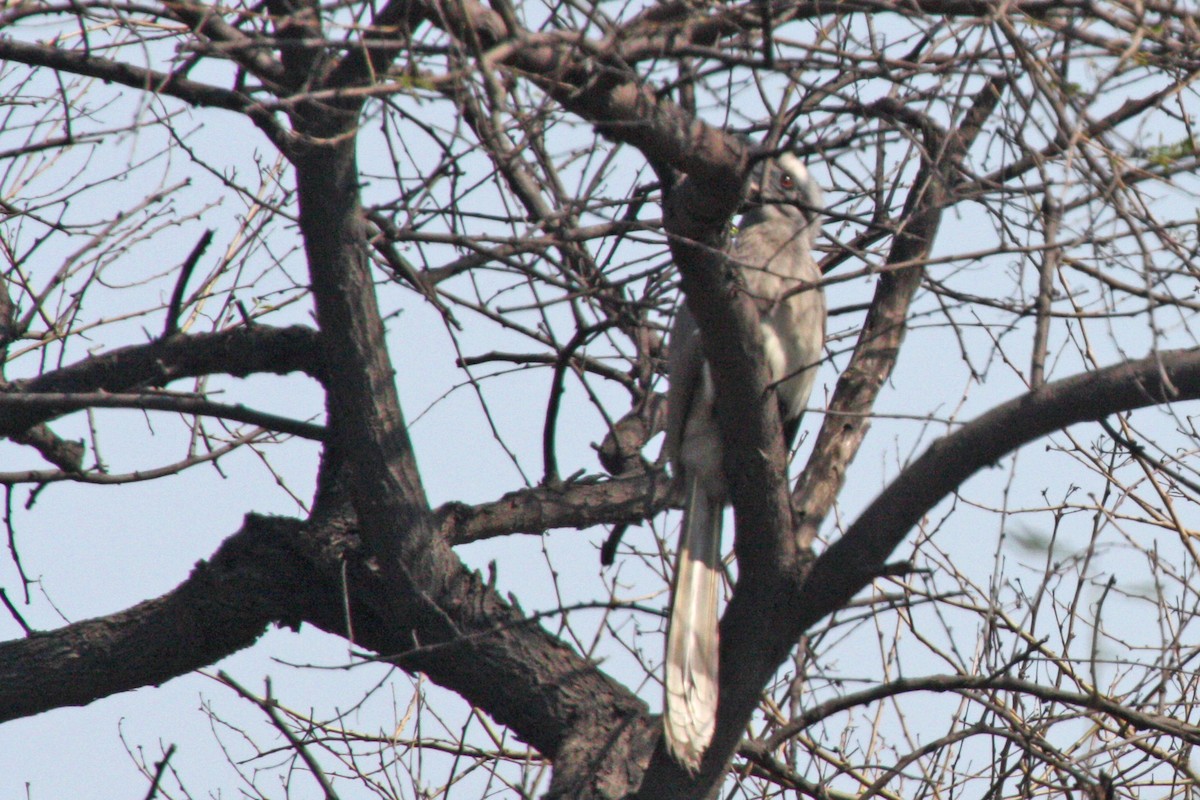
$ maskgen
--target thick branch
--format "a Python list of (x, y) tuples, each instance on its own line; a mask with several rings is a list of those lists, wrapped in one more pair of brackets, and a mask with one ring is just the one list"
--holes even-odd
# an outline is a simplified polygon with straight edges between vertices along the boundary
[(79, 622), (49, 633), (35, 633), (27, 638), (0, 643), (0, 721), (23, 717), (54, 708), (83, 705), (112, 694), (159, 683), (205, 666), (254, 643), (271, 622), (298, 621), (306, 600), (335, 601), (333, 585), (321, 595), (304, 565), (286, 546), (293, 536), (296, 523), (250, 517), (241, 532), (227, 540), (209, 562), (200, 562), (187, 580), (170, 593), (109, 616)]
[[(500, 14), (473, 0), (462, 0), (449, 4), (416, 3), (430, 22), (444, 28), (461, 41), (478, 41), (481, 47), (488, 50), (491, 63), (509, 65), (538, 82), (540, 86), (566, 109), (595, 125), (604, 135), (637, 147), (657, 170), (663, 165), (713, 182), (728, 184), (720, 192), (738, 192), (741, 172), (728, 172), (729, 164), (745, 166), (741, 144), (721, 131), (692, 116), (666, 96), (660, 96), (621, 59), (619, 48), (586, 41), (575, 35), (556, 37), (531, 34), (528, 30), (511, 30)], [(723, 200), (718, 198), (715, 214), (719, 217)]]
[[(0, 722), (56, 708), (84, 704), (123, 691), (159, 683), (208, 665), (253, 643), (271, 623), (295, 628), (303, 621), (335, 635), (350, 637), (355, 644), (410, 671), (433, 665), (431, 677), (483, 708), (498, 708), (501, 719), (549, 756), (562, 731), (575, 727), (596, 703), (615, 698), (624, 712), (625, 722), (605, 741), (628, 754), (630, 746), (648, 750), (656, 733), (644, 706), (634, 698), (595, 694), (605, 685), (589, 678), (596, 668), (535, 624), (518, 620), (471, 632), (490, 664), (454, 657), (464, 649), (460, 643), (429, 642), (414, 648), (412, 620), (391, 618), (389, 597), (397, 590), (361, 543), (353, 518), (334, 515), (310, 522), (250, 515), (240, 531), (225, 541), (210, 561), (200, 563), (180, 586), (166, 595), (109, 616), (76, 623), (54, 631), (0, 644)], [(464, 598), (472, 610), (487, 614), (490, 592), (477, 574), (470, 575), (476, 595)], [(503, 665), (524, 664), (524, 675), (480, 679), (501, 652)], [(352, 618), (348, 621), (342, 612), (348, 605)], [(451, 607), (450, 614), (470, 613)]]
[[(320, 117), (295, 117), (310, 144), (295, 156), (300, 216), (325, 361), (329, 368), (327, 391), (329, 442), (322, 466), (324, 487), (343, 487), (354, 508), (367, 554), (374, 556), (383, 589), (370, 597), (371, 609), (382, 619), (381, 638), (404, 669), (419, 671), (482, 708), (558, 764), (593, 760), (601, 742), (628, 761), (630, 749), (645, 751), (651, 739), (644, 703), (539, 627), (530, 623), (477, 574), (467, 570), (435, 527), (398, 400), (366, 251), (367, 243), (358, 192), (359, 180), (352, 133), (358, 116), (347, 104)], [(322, 507), (339, 494), (331, 488)]]
[(65, 73), (87, 76), (153, 93), (171, 96), (195, 106), (220, 108), (245, 114), (262, 130), (275, 145), (287, 152), (291, 144), (289, 134), (281, 128), (272, 116), (253, 99), (241, 93), (227, 90), (174, 75), (110, 60), (82, 50), (76, 51), (57, 46), (27, 43), (0, 36), (0, 60), (44, 67)]
[[(753, 309), (721, 297), (718, 284), (709, 282), (702, 297), (688, 286), (691, 279), (684, 258), (705, 257), (700, 249), (688, 254), (676, 245), (673, 250), (683, 274), (689, 304), (705, 336), (705, 351), (713, 377), (737, 527), (735, 546), (741, 575), (721, 624), (720, 704), (716, 732), (696, 781), (689, 784), (669, 765), (656, 764), (647, 776), (648, 796), (703, 796), (715, 787), (757, 705), (762, 688), (778, 668), (802, 630), (793, 622), (807, 601), (801, 579), (805, 572), (807, 547), (841, 487), (845, 469), (866, 434), (865, 414), (828, 417), (794, 495), (800, 530), (794, 529), (775, 404), (764, 403), (766, 376)], [(917, 125), (926, 146), (923, 164), (906, 205), (905, 224), (897, 236), (888, 263), (919, 263), (929, 252), (967, 149), (999, 98), (1000, 84), (989, 82), (954, 134), (949, 135), (890, 100), (877, 104), (871, 112)], [(840, 380), (831, 407), (868, 411), (890, 374), (905, 334), (907, 310), (924, 273), (918, 266), (884, 273), (853, 358)], [(711, 265), (704, 274), (715, 276)]]
[(246, 96), (192, 80), (103, 58), (83, 50), (71, 50), (53, 46), (28, 43), (0, 37), (0, 59), (96, 78), (137, 89), (174, 96), (193, 105), (243, 112), (254, 103)]
[[(688, 305), (701, 331), (705, 356), (713, 379), (715, 415), (721, 430), (723, 461), (736, 521), (735, 548), (739, 561), (738, 593), (747, 582), (799, 572), (801, 552), (792, 534), (793, 522), (786, 470), (786, 454), (777, 402), (766, 402), (770, 378), (764, 358), (762, 332), (753, 300), (730, 284), (723, 247), (729, 218), (741, 197), (738, 181), (723, 187), (689, 177), (673, 192), (666, 205), (665, 222)], [(721, 684), (716, 733), (697, 774), (689, 774), (660, 748), (648, 768), (637, 796), (644, 798), (674, 797), (695, 798), (708, 796), (720, 780), (754, 706), (737, 706), (726, 702), (730, 676), (757, 665), (776, 663), (771, 652), (761, 648), (770, 638), (743, 633), (733, 650), (722, 625)], [(756, 674), (740, 682), (757, 696), (766, 680)], [(765, 610), (774, 602), (769, 591), (755, 596)], [(762, 619), (749, 624), (753, 629), (764, 623)], [(737, 163), (727, 165), (737, 175)]]
[(796, 634), (846, 603), (877, 574), (880, 567), (920, 518), (977, 472), (1033, 440), (1076, 423), (1098, 420), (1115, 413), (1170, 402), (1200, 399), (1200, 349), (1157, 353), (1144, 359), (1058, 381), (1005, 403), (931, 445), (927, 451), (900, 474), (848, 529), (845, 535), (816, 560), (805, 582), (805, 604), (796, 617)]
[(539, 534), (555, 528), (573, 528), (581, 530), (600, 524), (634, 523), (651, 518), (665, 509), (671, 498), (671, 481), (664, 473), (654, 472), (585, 483), (568, 484), (562, 487), (537, 487), (515, 491), (493, 502), (470, 506), (460, 503), (449, 503), (437, 509), (435, 516), (438, 533), (456, 545), (516, 533)]
[(249, 35), (230, 24), (220, 16), (221, 10), (207, 4), (168, 0), (162, 5), (171, 15), (191, 26), (198, 36), (223, 45), (222, 52), (230, 54), (235, 61), (261, 80), (275, 88), (282, 86), (286, 78), (283, 67), (267, 50), (269, 43), (261, 37)]
[[(165, 411), (188, 415), (205, 416), (253, 425), (269, 430), (319, 441), (325, 438), (325, 429), (318, 425), (255, 410), (239, 404), (233, 405), (214, 402), (203, 397), (161, 393), (138, 393), (116, 394), (106, 392), (84, 393), (0, 393), (0, 425), (8, 413), (28, 414), (34, 409), (45, 409), (57, 414), (88, 408), (118, 408)], [(22, 441), (21, 434), (14, 437), (14, 441)]]
[[(162, 387), (175, 380), (203, 375), (226, 374), (238, 377), (267, 373), (283, 375), (293, 372), (302, 372), (320, 380), (325, 379), (313, 329), (300, 326), (281, 328), (255, 325), (216, 333), (174, 336), (168, 339), (118, 349), (30, 379), (12, 382), (6, 389), (11, 394), (43, 394), (116, 393), (139, 389)], [(0, 436), (14, 436), (37, 424), (61, 415), (61, 409), (40, 408), (8, 409), (0, 417)]]
[[(271, 623), (293, 625), (304, 620), (339, 635), (347, 634), (341, 615), (341, 568), (346, 564), (356, 642), (411, 669), (413, 660), (430, 654), (412, 650), (406, 632), (371, 611), (380, 605), (379, 595), (393, 590), (355, 543), (352, 523), (338, 519), (312, 524), (254, 516), (174, 592), (120, 613), (0, 644), (0, 720), (14, 719), (58, 707), (84, 704), (114, 693), (161, 682), (213, 662), (252, 643)], [(1169, 352), (1056, 382), (1004, 404), (935, 443), (895, 480), (814, 566), (808, 580), (815, 603), (794, 619), (798, 630), (841, 607), (870, 580), (915, 522), (975, 473), (1023, 445), (1066, 426), (1161, 403), (1200, 399), (1200, 350)], [(516, 692), (521, 716), (513, 725), (520, 731), (540, 724), (550, 730), (573, 725), (571, 715), (584, 706), (567, 681), (540, 683), (529, 680), (463, 689), (469, 700), (494, 692)], [(536, 626), (525, 623), (489, 632), (525, 658), (551, 648), (563, 660), (559, 668), (564, 675), (593, 668)], [(635, 739), (656, 735), (643, 710), (627, 719)]]
[[(886, 271), (880, 277), (868, 315), (850, 361), (839, 380), (811, 457), (793, 492), (799, 520), (798, 540), (809, 548), (842, 487), (849, 466), (866, 435), (871, 409), (894, 367), (907, 329), (907, 313), (924, 273), (922, 266)], [(967, 152), (999, 101), (1007, 80), (994, 77), (980, 91), (955, 132), (942, 133), (928, 121), (887, 99), (863, 111), (879, 116), (903, 117), (922, 132), (925, 151), (915, 184), (906, 201), (902, 228), (896, 235), (887, 264), (921, 263), (931, 252), (944, 211), (953, 201), (953, 188), (962, 182), (960, 169)]]

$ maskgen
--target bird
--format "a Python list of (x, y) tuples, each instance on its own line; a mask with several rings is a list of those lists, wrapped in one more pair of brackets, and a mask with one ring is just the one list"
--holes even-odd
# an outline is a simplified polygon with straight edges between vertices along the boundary
[[(721, 536), (723, 509), (728, 499), (720, 435), (714, 413), (714, 389), (697, 324), (684, 303), (678, 310), (670, 333), (668, 363), (668, 419), (664, 446), (675, 480), (683, 487), (683, 517), (672, 590), (665, 665), (664, 739), (669, 754), (692, 773), (697, 770), (715, 729), (718, 694), (718, 591), (721, 584)], [(823, 194), (797, 155), (785, 152), (759, 161), (751, 171), (746, 199), (729, 254), (738, 285), (757, 303), (772, 391), (778, 399), (786, 444), (793, 442), (816, 378), (824, 344), (826, 308), (820, 283), (821, 273), (812, 252), (819, 229)]]

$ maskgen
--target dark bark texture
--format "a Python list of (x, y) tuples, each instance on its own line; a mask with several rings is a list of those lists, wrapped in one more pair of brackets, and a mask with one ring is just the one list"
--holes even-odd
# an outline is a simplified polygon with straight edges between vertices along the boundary
[[(47, 423), (116, 394), (138, 408), (171, 408), (171, 399), (137, 402), (185, 378), (306, 374), (324, 390), (326, 420), (320, 425), (223, 410), (228, 418), (320, 440), (322, 458), (312, 513), (303, 520), (253, 515), (173, 591), (120, 612), (0, 643), (0, 722), (168, 681), (250, 646), (271, 626), (315, 626), (460, 695), (553, 762), (550, 797), (591, 800), (715, 797), (739, 752), (761, 767), (772, 749), (742, 742), (764, 692), (804, 633), (871, 584), (914, 525), (978, 471), (1052, 431), (1128, 410), (1200, 398), (1200, 352), (1170, 351), (1042, 384), (997, 407), (936, 442), (906, 467), (818, 558), (813, 553), (896, 364), (947, 213), (1014, 177), (1033, 180), (1040, 164), (1075, 145), (1059, 130), (1032, 156), (988, 175), (976, 174), (970, 157), (1005, 102), (1018, 102), (1011, 76), (978, 69), (954, 119), (940, 119), (892, 96), (855, 106), (831, 80), (778, 112), (762, 139), (780, 135), (786, 120), (829, 107), (910, 144), (914, 175), (901, 187), (902, 213), (886, 225), (846, 215), (863, 232), (827, 258), (827, 267), (890, 236), (861, 329), (837, 357), (844, 360), (808, 461), (792, 486), (778, 410), (771, 397), (755, 303), (731, 284), (724, 250), (755, 161), (776, 148), (705, 122), (689, 95), (646, 77), (662, 58), (687, 65), (745, 37), (760, 37), (761, 51), (740, 51), (741, 69), (776, 67), (771, 31), (791, 21), (825, 24), (828, 16), (973, 18), (998, 15), (997, 31), (1018, 15), (1056, 33), (1071, 29), (1073, 15), (1099, 12), (1086, 2), (883, 2), (726, 4), (696, 15), (687, 3), (662, 3), (619, 25), (595, 15), (595, 30), (523, 30), (509, 2), (393, 0), (363, 10), (362, 39), (346, 46), (317, 4), (267, 0), (264, 22), (251, 24), (205, 4), (164, 3), (160, 20), (190, 31), (195, 51), (233, 64), (238, 77), (228, 88), (203, 83), (188, 74), (126, 64), (97, 53), (0, 37), (0, 59), (100, 80), (247, 117), (289, 161), (315, 327), (252, 324), (208, 334), (176, 333), (143, 344), (109, 350), (0, 387), (0, 436), (31, 446), (66, 473), (81, 471), (81, 446), (59, 441)], [(639, 452), (661, 425), (661, 323), (607, 273), (605, 260), (569, 233), (584, 218), (560, 185), (530, 183), (530, 164), (553, 157), (519, 139), (540, 124), (496, 126), (478, 97), (491, 101), (531, 86), (535, 97), (648, 163), (662, 201), (662, 227), (683, 296), (700, 328), (712, 378), (736, 528), (737, 582), (721, 623), (720, 703), (715, 738), (694, 775), (667, 757), (648, 703), (466, 565), (453, 548), (489, 538), (651, 520), (674, 500), (670, 479)], [(437, 284), (481, 264), (515, 258), (542, 236), (546, 257), (580, 280), (568, 299), (594, 298), (613, 318), (581, 332), (547, 361), (555, 371), (553, 410), (569, 371), (606, 377), (631, 394), (633, 411), (608, 425), (601, 458), (613, 475), (564, 481), (554, 460), (556, 411), (547, 411), (544, 480), (485, 503), (430, 506), (400, 395), (380, 302), (378, 258), (454, 326), (459, 323), (438, 299)], [(358, 137), (374, 120), (368, 98), (402, 90), (449, 97), (474, 135), (491, 146), (498, 177), (519, 200), (522, 235), (491, 243), (434, 231), (464, 252), (445, 271), (409, 269), (402, 231), (377, 208), (366, 211)], [(587, 345), (613, 329), (629, 335), (640, 367), (627, 373), (587, 354)], [(441, 51), (466, 74), (426, 75), (403, 64), (407, 52)], [(1130, 102), (1086, 130), (1097, 142), (1151, 105)], [(814, 154), (839, 147), (847, 126), (798, 132)], [(1163, 45), (1145, 58), (1162, 58), (1182, 88), (1188, 48)], [(911, 56), (861, 64), (884, 77), (923, 61), (924, 40)], [(893, 691), (978, 689), (966, 676), (957, 683), (895, 684)], [(642, 199), (629, 200), (620, 234), (639, 230)], [(178, 400), (175, 411), (222, 416), (221, 406), (203, 412)], [(1037, 312), (1048, 320), (1052, 306), (1046, 282)], [(1087, 705), (1087, 698), (1061, 691), (1046, 698)], [(541, 319), (527, 330), (549, 340), (551, 325)], [(432, 44), (412, 40), (418, 30), (438, 31)], [(186, 275), (170, 304), (177, 315)], [(5, 343), (31, 334), (13, 328)]]

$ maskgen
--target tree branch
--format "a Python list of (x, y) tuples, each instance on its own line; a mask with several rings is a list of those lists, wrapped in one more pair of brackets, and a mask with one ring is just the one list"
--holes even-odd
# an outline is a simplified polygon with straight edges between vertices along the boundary
[(842, 606), (875, 576), (881, 566), (921, 517), (978, 471), (1037, 438), (1081, 422), (1099, 420), (1111, 414), (1160, 404), (1200, 399), (1200, 350), (1170, 351), (1048, 384), (991, 410), (954, 433), (935, 442), (894, 480), (848, 529), (846, 534), (816, 560), (804, 582), (805, 603), (796, 616), (797, 634)]
[(457, 545), (515, 533), (541, 534), (555, 528), (574, 528), (582, 530), (598, 524), (635, 523), (652, 518), (666, 508), (671, 499), (671, 480), (661, 471), (583, 483), (569, 483), (559, 488), (537, 487), (515, 491), (493, 502), (472, 506), (454, 502), (443, 505), (434, 514), (437, 533)]
[(822, 703), (782, 726), (764, 742), (743, 749), (749, 757), (771, 753), (789, 739), (816, 723), (843, 711), (862, 708), (875, 702), (909, 692), (955, 692), (960, 693), (991, 692), (1010, 692), (1024, 694), (1049, 702), (1071, 705), (1105, 714), (1120, 723), (1129, 725), (1138, 730), (1160, 730), (1194, 745), (1200, 744), (1200, 727), (1162, 714), (1144, 712), (1096, 692), (1075, 692), (1003, 674), (967, 675), (955, 674), (896, 679)]
[[(125, 408), (174, 412), (187, 415), (206, 416), (244, 423), (279, 432), (319, 441), (326, 439), (326, 430), (322, 426), (256, 410), (239, 405), (217, 403), (200, 396), (186, 396), (177, 394), (141, 393), (114, 394), (106, 392), (80, 392), (76, 393), (0, 393), (0, 427), (4, 427), (6, 412), (26, 414), (32, 409), (46, 409), (56, 415), (87, 408)], [(19, 433), (13, 440), (23, 442)]]
[(318, 587), (306, 565), (287, 545), (294, 537), (296, 522), (249, 516), (240, 532), (227, 540), (208, 562), (199, 563), (189, 578), (172, 592), (113, 615), (75, 623), (50, 633), (32, 633), (26, 638), (0, 643), (0, 722), (66, 706), (80, 706), (112, 694), (159, 683), (213, 663), (255, 642), (271, 622), (297, 625), (306, 604), (329, 601), (337, 586)]
[[(111, 694), (160, 683), (212, 663), (253, 643), (271, 623), (294, 628), (303, 621), (342, 637), (409, 671), (426, 671), (431, 678), (489, 712), (549, 758), (560, 757), (555, 744), (595, 713), (595, 703), (614, 702), (624, 724), (612, 726), (605, 742), (634, 759), (649, 749), (658, 733), (643, 703), (600, 675), (594, 666), (533, 623), (493, 607), (500, 602), (476, 572), (464, 575), (470, 585), (456, 597), (464, 607), (447, 604), (445, 621), (472, 620), (475, 627), (453, 642), (420, 640), (421, 619), (393, 618), (395, 584), (378, 566), (378, 561), (362, 543), (353, 516), (328, 514), (311, 522), (249, 515), (241, 530), (227, 539), (208, 562), (203, 562), (171, 593), (110, 616), (75, 623), (49, 633), (32, 633), (26, 638), (0, 643), (0, 722), (66, 706), (83, 705)], [(352, 619), (344, 618), (347, 598)]]
[(283, 67), (267, 50), (271, 43), (262, 37), (252, 37), (225, 21), (220, 15), (223, 10), (207, 4), (173, 0), (167, 0), (161, 4), (173, 17), (187, 24), (199, 35), (210, 41), (223, 44), (222, 53), (230, 54), (235, 61), (261, 80), (276, 89), (284, 84), (286, 78)]
[[(322, 486), (331, 487), (324, 497), (348, 496), (354, 508), (360, 535), (384, 588), (370, 597), (372, 611), (383, 621), (374, 650), (389, 654), (408, 671), (421, 672), (480, 707), (559, 765), (581, 767), (593, 763), (599, 742), (605, 751), (641, 761), (653, 738), (643, 702), (502, 599), (479, 575), (466, 569), (434, 526), (398, 399), (368, 259), (353, 133), (359, 118), (348, 102), (319, 117), (294, 116), (307, 144), (295, 155), (300, 217), (325, 362), (330, 370), (326, 384), (330, 438), (322, 468)], [(363, 628), (355, 625), (356, 641), (365, 642)]]
[[(9, 394), (51, 394), (118, 393), (140, 388), (160, 388), (175, 380), (213, 374), (226, 374), (238, 377), (267, 373), (282, 375), (299, 371), (323, 382), (325, 375), (314, 330), (301, 326), (282, 328), (254, 325), (210, 334), (179, 335), (145, 344), (121, 348), (30, 379), (14, 381), (5, 388)], [(0, 436), (17, 436), (34, 425), (61, 415), (62, 411), (49, 406), (10, 410), (0, 418)]]
[[(846, 468), (865, 436), (867, 413), (845, 416), (835, 413), (844, 406), (868, 412), (891, 371), (906, 329), (907, 310), (924, 273), (921, 267), (884, 272), (851, 362), (842, 375), (810, 461), (792, 496), (796, 504), (798, 530), (793, 524), (776, 405), (764, 402), (766, 377), (752, 306), (745, 311), (722, 297), (710, 276), (703, 305), (690, 285), (685, 255), (678, 246), (672, 248), (684, 276), (689, 305), (701, 328), (716, 391), (725, 461), (737, 523), (735, 546), (741, 575), (721, 623), (720, 701), (716, 732), (694, 781), (664, 759), (658, 759), (646, 776), (647, 797), (705, 797), (718, 783), (758, 703), (760, 693), (802, 632), (793, 622), (807, 603), (804, 583), (809, 542), (842, 486)], [(906, 204), (903, 227), (897, 235), (888, 263), (919, 263), (931, 248), (966, 151), (999, 98), (1001, 82), (989, 82), (952, 136), (945, 134), (924, 117), (909, 115), (909, 122), (918, 126), (926, 148), (923, 163)], [(907, 115), (907, 110), (888, 99), (873, 107), (872, 113), (894, 117)], [(687, 257), (714, 258), (697, 249)]]
[(99, 57), (93, 53), (65, 49), (57, 46), (28, 43), (0, 36), (0, 59), (75, 74), (87, 76), (153, 93), (171, 96), (196, 106), (220, 108), (245, 114), (283, 151), (289, 151), (291, 144), (290, 134), (281, 127), (272, 116), (253, 99), (239, 92), (230, 91), (188, 79)]

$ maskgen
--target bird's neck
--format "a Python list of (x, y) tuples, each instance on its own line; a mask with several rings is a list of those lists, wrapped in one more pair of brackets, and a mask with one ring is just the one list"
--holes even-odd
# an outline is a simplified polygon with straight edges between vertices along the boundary
[(739, 227), (743, 228), (766, 223), (774, 223), (798, 228), (802, 227), (805, 221), (802, 215), (788, 213), (783, 206), (767, 204), (750, 208), (740, 218)]
[(771, 245), (775, 248), (800, 247), (807, 245), (804, 228), (804, 221), (789, 215), (779, 208), (770, 205), (749, 209), (739, 220), (738, 239), (752, 238), (762, 243)]

